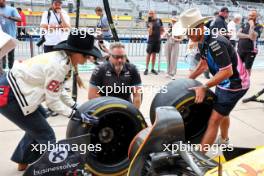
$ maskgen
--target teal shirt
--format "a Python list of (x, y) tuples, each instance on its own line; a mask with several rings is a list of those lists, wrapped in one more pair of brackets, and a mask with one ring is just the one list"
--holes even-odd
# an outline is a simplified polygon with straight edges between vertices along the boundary
[[(8, 19), (1, 16), (0, 17), (0, 24), (2, 28), (3, 32), (4, 32), (15, 38), (16, 38), (17, 29), (16, 28), (16, 22), (13, 20)], [(6, 5), (5, 7), (1, 8), (0, 9), (0, 14), (5, 14), (3, 15), (10, 17), (8, 16), (16, 17), (20, 18), (20, 16), (17, 10), (13, 7)]]

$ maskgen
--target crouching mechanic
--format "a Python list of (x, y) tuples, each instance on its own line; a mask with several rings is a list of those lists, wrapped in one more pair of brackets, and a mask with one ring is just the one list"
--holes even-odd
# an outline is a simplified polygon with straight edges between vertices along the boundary
[(204, 153), (208, 145), (212, 145), (216, 139), (219, 126), (221, 130), (221, 134), (220, 143), (228, 143), (228, 131), (230, 123), (229, 116), (230, 113), (240, 99), (247, 91), (249, 87), (249, 75), (244, 66), (241, 60), (232, 46), (229, 40), (222, 36), (210, 35), (205, 31), (204, 22), (209, 18), (203, 17), (198, 9), (190, 9), (180, 14), (180, 23), (182, 28), (188, 29), (187, 36), (194, 42), (199, 42), (201, 47), (199, 48), (201, 56), (201, 59), (196, 69), (191, 73), (190, 78), (195, 79), (208, 68), (213, 76), (207, 83), (201, 86), (192, 88), (191, 89), (195, 91), (196, 95), (195, 102), (200, 104), (204, 100), (207, 89), (216, 86), (215, 93), (217, 98), (213, 106), (213, 110), (204, 136), (201, 142), (202, 150)]
[(18, 170), (21, 171), (26, 169), (29, 164), (35, 161), (40, 157), (40, 153), (37, 151), (32, 151), (32, 144), (47, 144), (56, 142), (55, 134), (53, 130), (46, 120), (47, 116), (45, 111), (41, 105), (44, 101), (50, 109), (66, 117), (85, 122), (88, 120), (84, 117), (75, 109), (76, 103), (66, 94), (62, 93), (62, 89), (66, 76), (72, 70), (70, 69), (78, 64), (84, 64), (89, 56), (97, 57), (99, 55), (94, 48), (94, 37), (87, 34), (85, 35), (79, 31), (75, 31), (74, 35), (70, 34), (67, 41), (62, 42), (55, 47), (56, 51), (40, 55), (17, 64), (5, 75), (0, 77), (0, 85), (1, 89), (0, 100), (0, 112), (8, 119), (14, 123), (20, 128), (25, 131), (25, 134), (19, 143), (11, 159), (13, 161), (18, 163)]
[[(138, 71), (134, 65), (127, 62), (125, 50), (125, 46), (120, 43), (114, 43), (110, 45), (110, 56), (108, 61), (103, 64), (98, 66), (94, 71), (90, 79), (90, 84), (88, 94), (88, 98), (91, 99), (96, 98), (102, 96), (111, 96), (120, 98), (128, 101), (133, 103), (137, 108), (140, 108), (141, 102), (141, 96), (142, 92), (141, 87), (141, 79), (140, 75)], [(133, 94), (133, 102), (131, 99), (131, 94)]]

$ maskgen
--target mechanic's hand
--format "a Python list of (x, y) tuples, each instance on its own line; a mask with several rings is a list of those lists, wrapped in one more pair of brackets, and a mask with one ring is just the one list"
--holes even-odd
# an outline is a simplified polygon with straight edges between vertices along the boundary
[(194, 90), (196, 95), (195, 99), (195, 103), (202, 103), (205, 97), (207, 89), (205, 86), (201, 86), (197, 87), (193, 87), (188, 89), (190, 90)]
[(99, 123), (99, 119), (97, 117), (90, 115), (86, 113), (80, 113), (77, 109), (71, 119), (77, 121), (82, 121), (80, 122), (88, 124), (97, 125)]

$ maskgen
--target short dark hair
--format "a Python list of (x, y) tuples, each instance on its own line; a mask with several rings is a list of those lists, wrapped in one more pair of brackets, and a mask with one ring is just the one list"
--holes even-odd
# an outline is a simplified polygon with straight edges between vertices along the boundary
[(220, 11), (221, 12), (229, 12), (229, 9), (226, 7), (222, 7)]
[(99, 12), (103, 12), (103, 11), (102, 7), (96, 7), (95, 9), (96, 13), (98, 11)]
[(19, 7), (18, 6), (17, 11), (21, 11), (23, 10)]

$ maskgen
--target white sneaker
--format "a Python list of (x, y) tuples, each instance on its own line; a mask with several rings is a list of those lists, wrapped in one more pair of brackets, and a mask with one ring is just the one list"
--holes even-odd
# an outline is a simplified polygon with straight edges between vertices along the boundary
[(171, 76), (171, 79), (174, 80), (176, 79), (175, 76)]
[(224, 139), (219, 135), (216, 140), (215, 143), (219, 145), (223, 144), (228, 145), (229, 143), (229, 139), (230, 138)]

